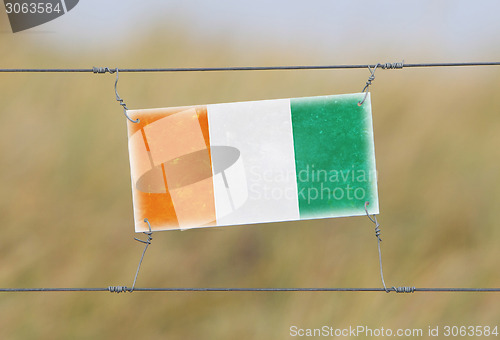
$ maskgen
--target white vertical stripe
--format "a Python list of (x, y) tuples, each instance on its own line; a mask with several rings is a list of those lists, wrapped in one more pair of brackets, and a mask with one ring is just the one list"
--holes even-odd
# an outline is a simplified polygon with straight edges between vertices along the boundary
[(67, 8), (66, 7), (65, 0), (61, 0), (61, 2), (63, 9), (64, 13), (67, 13)]
[(227, 187), (231, 197), (234, 210), (238, 209), (247, 201), (248, 197), (248, 189), (246, 183), (240, 183), (246, 180), (245, 168), (241, 156), (234, 164), (224, 171)]
[[(244, 172), (229, 176), (228, 183), (230, 188), (235, 181), (246, 181), (247, 191), (247, 198), (244, 190), (240, 195), (232, 192), (232, 200), (242, 205), (229, 214), (224, 216), (227, 211), (227, 189), (222, 181), (214, 181), (214, 185), (217, 225), (230, 225), (295, 220), (300, 218), (299, 214), (290, 106), (289, 99), (208, 105), (208, 115), (210, 142), (211, 146), (229, 146), (237, 148), (241, 152), (239, 161), (243, 163)], [(219, 164), (214, 163), (212, 169), (220, 168)], [(216, 158), (211, 162), (219, 162)]]

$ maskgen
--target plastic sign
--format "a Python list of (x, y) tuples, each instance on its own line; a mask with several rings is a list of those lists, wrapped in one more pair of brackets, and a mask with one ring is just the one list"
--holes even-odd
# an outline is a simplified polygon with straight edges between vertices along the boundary
[(349, 94), (304, 98), (271, 100), (157, 109), (130, 110), (126, 113), (133, 119), (139, 119), (138, 123), (128, 122), (129, 150), (136, 233), (147, 230), (146, 217), (154, 230), (182, 229), (361, 215), (365, 215), (364, 204), (369, 201), (369, 213), (378, 214), (377, 183), (370, 98), (362, 105), (358, 104), (365, 94)]

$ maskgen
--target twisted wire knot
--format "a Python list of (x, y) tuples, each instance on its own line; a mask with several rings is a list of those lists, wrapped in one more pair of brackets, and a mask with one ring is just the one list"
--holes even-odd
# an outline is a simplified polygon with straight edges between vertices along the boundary
[(119, 293), (131, 291), (125, 286), (109, 286), (108, 289), (109, 292), (114, 293)]
[(116, 69), (111, 69), (108, 67), (93, 67), (92, 71), (93, 71), (94, 74), (100, 73), (99, 74), (109, 73), (112, 74), (116, 72)]
[(402, 62), (388, 63), (380, 64), (379, 67), (381, 67), (383, 69), (402, 69), (404, 66), (404, 59)]
[(365, 86), (362, 91), (363, 92), (365, 92), (368, 88), (371, 84), (372, 86), (372, 82), (375, 78), (375, 76), (374, 72), (376, 68), (378, 65), (373, 69), (373, 70), (371, 74), (365, 84)]
[[(414, 292), (416, 288), (414, 286), (412, 287), (404, 287), (406, 286), (400, 287), (394, 287), (393, 285), (392, 289), (394, 292), (399, 293), (414, 293)], [(387, 293), (391, 292), (389, 291), (391, 290), (387, 290)]]
[(367, 207), (369, 204), (368, 200), (366, 203), (365, 201), (365, 210), (366, 214), (371, 221), (371, 222), (375, 224), (375, 235), (380, 243), (382, 240), (380, 236), (381, 232), (380, 225), (375, 215), (373, 215), (373, 217), (370, 216), (368, 212)]
[(117, 92), (116, 93), (116, 101), (118, 101), (120, 106), (124, 107), (123, 108), (126, 115), (126, 110), (128, 110), (128, 109), (125, 102), (124, 101), (121, 97), (120, 98)]
[(366, 101), (369, 91), (369, 87), (372, 83), (372, 82), (375, 78), (375, 73), (376, 69), (382, 64), (376, 64), (373, 69), (369, 66), (368, 65), (369, 72), (370, 70), (370, 75), (362, 91), (362, 93), (366, 93), (365, 94), (364, 98), (360, 101), (358, 102), (358, 106), (360, 106)]
[(375, 235), (380, 242), (382, 241), (382, 240), (380, 236), (381, 232), (380, 226), (377, 221), (375, 229)]
[(152, 236), (153, 232), (152, 233), (151, 225), (148, 219), (147, 218), (143, 220), (145, 221), (143, 222), (147, 223), (149, 231), (143, 232), (143, 234), (147, 235), (147, 240), (143, 240), (136, 238), (134, 238), (135, 240), (148, 245), (151, 244), (152, 238), (153, 240)]

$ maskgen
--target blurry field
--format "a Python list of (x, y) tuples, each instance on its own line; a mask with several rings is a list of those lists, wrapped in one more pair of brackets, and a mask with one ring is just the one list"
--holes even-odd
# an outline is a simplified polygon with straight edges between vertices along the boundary
[[(112, 75), (76, 74), (5, 74), (0, 74), (0, 228), (0, 287), (105, 287), (109, 285), (131, 285), (143, 246), (134, 239), (125, 117), (114, 98)], [(500, 204), (500, 101), (499, 68), (471, 68), (378, 70), (371, 90), (379, 186), (385, 279), (389, 286), (444, 287), (500, 287), (498, 208)], [(289, 338), (289, 327), (356, 326), (427, 329), (428, 325), (498, 325), (500, 294), (448, 293), (418, 293), (403, 295), (375, 293), (153, 293), (114, 294), (104, 293), (0, 293), (0, 339), (276, 339)], [(374, 225), (365, 217), (336, 219), (156, 233), (143, 264), (137, 286), (141, 287), (381, 287)], [(369, 74), (367, 70), (345, 71), (314, 71), (151, 74), (120, 74), (119, 93), (131, 109), (360, 92)], [(248, 61), (225, 45), (196, 46), (181, 38), (158, 45), (146, 40), (143, 46), (125, 47), (98, 59), (90, 53), (65, 58), (25, 37), (14, 41), (9, 34), (0, 35), (0, 44), (10, 47), (0, 49), (1, 67), (76, 67), (211, 66), (248, 65)], [(252, 65), (297, 64), (308, 60), (306, 51), (275, 51), (271, 49)], [(375, 57), (360, 62), (376, 62)]]

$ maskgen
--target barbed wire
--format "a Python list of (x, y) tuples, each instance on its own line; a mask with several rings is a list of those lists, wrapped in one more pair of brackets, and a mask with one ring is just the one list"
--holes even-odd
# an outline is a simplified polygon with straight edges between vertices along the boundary
[[(386, 292), (386, 288), (236, 288), (232, 287), (224, 288), (182, 288), (174, 287), (154, 288), (148, 287), (144, 288), (134, 287), (133, 292)], [(130, 288), (123, 286), (112, 286), (104, 288), (0, 288), (0, 293), (17, 292), (112, 292), (116, 293), (127, 292), (132, 292)], [(482, 292), (495, 292), (500, 293), (500, 288), (428, 288), (406, 287), (399, 288), (409, 288), (406, 290), (396, 290), (395, 293), (411, 293), (420, 292), (424, 293), (435, 292)]]
[(0, 69), (0, 72), (40, 73), (63, 73), (67, 72), (72, 73), (113, 73), (117, 70), (121, 72), (202, 72), (229, 71), (256, 71), (279, 70), (317, 70), (340, 69), (362, 69), (378, 67), (384, 69), (420, 68), (429, 67), (455, 67), (478, 66), (500, 66), (500, 62), (458, 62), (436, 63), (410, 63), (399, 62), (395, 63), (356, 64), (332, 65), (307, 65), (285, 66), (247, 66), (225, 67), (190, 67), (168, 68), (127, 68), (105, 67), (81, 68), (6, 68)]

